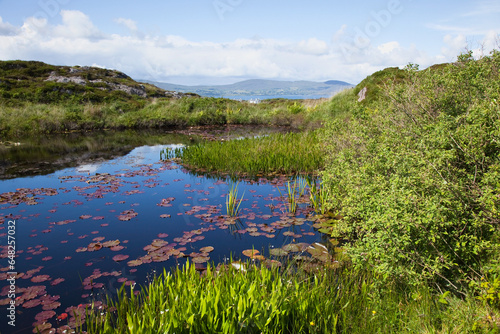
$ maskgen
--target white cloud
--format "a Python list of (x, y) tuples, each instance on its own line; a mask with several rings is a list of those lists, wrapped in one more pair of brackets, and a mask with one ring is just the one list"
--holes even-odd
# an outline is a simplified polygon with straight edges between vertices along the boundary
[(134, 32), (138, 30), (136, 22), (130, 19), (120, 18), (113, 20), (117, 23), (122, 25), (126, 27), (131, 31)]
[(428, 23), (428, 24), (424, 25), (428, 28), (439, 31), (454, 33), (471, 33), (471, 29), (460, 26), (443, 25), (441, 24)]
[(454, 36), (447, 34), (443, 40), (446, 46), (443, 46), (441, 51), (444, 57), (450, 61), (457, 57), (456, 56), (462, 52), (466, 49), (468, 45), (467, 40), (465, 35), (461, 34)]
[(95, 27), (88, 16), (83, 13), (79, 11), (73, 10), (62, 10), (61, 13), (63, 24), (59, 25), (54, 28), (54, 32), (55, 36), (70, 38), (76, 38), (99, 39), (104, 37), (97, 27)]
[(482, 0), (484, 1), (480, 1), (477, 5), (477, 9), (466, 13), (462, 14), (463, 17), (471, 17), (476, 16), (491, 15), (500, 14), (500, 3), (496, 0)]
[(18, 29), (12, 25), (6, 22), (3, 22), (3, 20), (1, 16), (0, 17), (0, 36), (4, 35), (5, 36), (9, 35), (13, 35), (17, 33)]
[(340, 29), (336, 31), (332, 38), (333, 43), (334, 42), (337, 42), (342, 39), (346, 32), (348, 26), (345, 24), (343, 25), (342, 25)]
[(383, 54), (389, 54), (401, 49), (401, 48), (398, 42), (394, 41), (386, 43), (385, 43), (378, 46), (377, 49)]
[[(99, 64), (104, 67), (118, 69), (137, 79), (147, 79), (157, 81), (166, 81), (170, 78), (194, 77), (201, 78), (220, 78), (259, 78), (321, 81), (335, 79), (356, 83), (371, 73), (389, 66), (403, 66), (410, 62), (420, 64), (422, 68), (441, 61), (449, 61), (459, 53), (465, 42), (465, 35), (448, 35), (444, 40), (443, 54), (431, 56), (421, 51), (414, 45), (403, 47), (400, 41), (390, 41), (375, 45), (371, 42), (361, 45), (356, 45), (346, 26), (341, 27), (329, 42), (314, 38), (297, 41), (258, 38), (246, 39), (242, 38), (223, 43), (191, 41), (180, 36), (166, 35), (149, 35), (139, 32), (134, 21), (120, 18), (114, 21), (128, 28), (133, 33), (128, 35), (102, 33), (83, 12), (76, 11), (61, 11), (62, 24), (53, 26), (43, 19), (27, 18), (21, 28), (0, 21), (0, 29), (8, 29), (9, 34), (0, 34), (0, 59), (34, 59), (56, 64), (75, 65)], [(492, 31), (486, 40), (494, 42), (495, 35)]]

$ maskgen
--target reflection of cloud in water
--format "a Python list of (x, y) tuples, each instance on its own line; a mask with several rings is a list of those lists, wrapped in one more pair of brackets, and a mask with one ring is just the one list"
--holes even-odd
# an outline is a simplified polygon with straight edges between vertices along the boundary
[(85, 164), (87, 165), (82, 165), (77, 168), (77, 171), (80, 173), (95, 173), (101, 166), (101, 164)]
[(160, 153), (163, 149), (168, 148), (173, 149), (182, 148), (186, 146), (183, 144), (170, 144), (168, 145), (142, 146), (134, 149), (126, 156), (129, 158), (133, 158), (135, 164), (139, 164), (154, 163), (160, 161)]
[(105, 169), (109, 164), (121, 166), (124, 168), (128, 165), (147, 164), (155, 163), (160, 161), (160, 153), (163, 149), (168, 148), (174, 149), (179, 148), (186, 147), (182, 144), (170, 144), (168, 145), (142, 146), (134, 149), (128, 154), (124, 156), (103, 162), (97, 163), (92, 163), (81, 165), (76, 169), (79, 173), (94, 174), (100, 170)]

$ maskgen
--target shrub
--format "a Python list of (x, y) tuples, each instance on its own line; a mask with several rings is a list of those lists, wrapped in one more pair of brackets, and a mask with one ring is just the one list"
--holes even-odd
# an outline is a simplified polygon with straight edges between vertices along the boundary
[(491, 241), (500, 219), (498, 211), (500, 183), (500, 109), (497, 102), (500, 94), (499, 76), (500, 53), (495, 52), (490, 56), (475, 61), (470, 54), (460, 56), (456, 64), (418, 72), (411, 66), (406, 71), (407, 80), (402, 81), (397, 77), (385, 97), (373, 103), (362, 104), (349, 121), (335, 121), (330, 124), (325, 138), (329, 143), (329, 155), (323, 180), (332, 191), (331, 203), (342, 211), (344, 218), (341, 233), (355, 242), (346, 248), (358, 266), (370, 266), (385, 276), (414, 283), (428, 280), (441, 288), (461, 291), (466, 282), (479, 273), (493, 246)]

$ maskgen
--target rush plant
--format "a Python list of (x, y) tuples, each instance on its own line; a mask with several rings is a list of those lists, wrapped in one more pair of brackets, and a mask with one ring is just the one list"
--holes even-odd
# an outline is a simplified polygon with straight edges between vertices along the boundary
[(228, 216), (234, 217), (238, 216), (240, 208), (241, 203), (244, 197), (244, 192), (241, 197), (242, 198), (238, 198), (238, 187), (239, 183), (235, 183), (233, 182), (229, 191), (226, 197), (226, 211)]

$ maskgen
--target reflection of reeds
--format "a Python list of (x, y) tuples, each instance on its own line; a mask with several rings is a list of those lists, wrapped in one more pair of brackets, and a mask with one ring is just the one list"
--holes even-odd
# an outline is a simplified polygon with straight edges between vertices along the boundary
[(169, 160), (174, 159), (182, 155), (182, 152), (184, 148), (178, 148), (180, 147), (174, 148), (167, 147), (160, 151), (160, 160), (165, 161)]
[(226, 205), (227, 215), (233, 217), (237, 216), (239, 213), (239, 209), (244, 196), (244, 192), (240, 199), (238, 199), (238, 184), (240, 183), (232, 183), (231, 188), (227, 196), (226, 197)]

